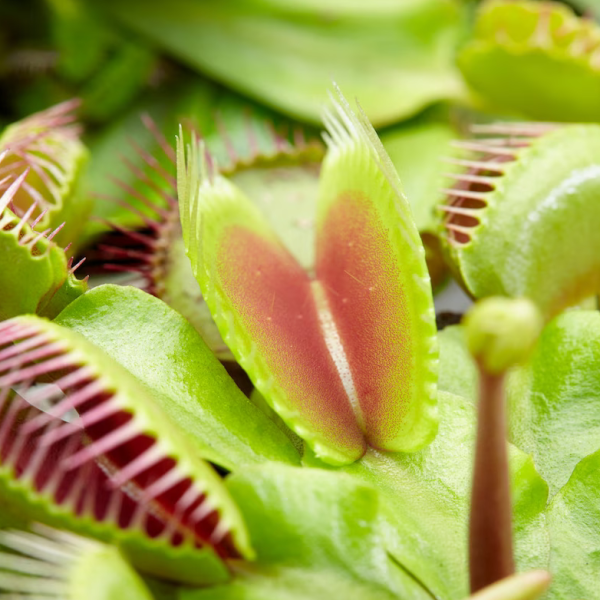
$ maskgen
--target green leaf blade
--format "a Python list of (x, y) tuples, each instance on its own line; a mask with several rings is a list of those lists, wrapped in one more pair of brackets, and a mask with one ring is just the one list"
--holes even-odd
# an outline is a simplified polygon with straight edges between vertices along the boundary
[(287, 437), (242, 394), (190, 324), (161, 301), (134, 288), (107, 285), (95, 288), (60, 314), (56, 322), (81, 334), (101, 348), (137, 378), (157, 399), (173, 421), (193, 439), (199, 454), (229, 470), (269, 460), (298, 464), (298, 453)]

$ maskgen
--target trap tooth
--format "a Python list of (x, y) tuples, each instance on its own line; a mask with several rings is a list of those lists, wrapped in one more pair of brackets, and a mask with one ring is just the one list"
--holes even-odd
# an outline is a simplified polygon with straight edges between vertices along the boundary
[(492, 159), (502, 155), (510, 158), (515, 158), (516, 154), (516, 150), (506, 147), (502, 147), (498, 144), (487, 144), (485, 138), (477, 141), (473, 141), (459, 140), (452, 142), (452, 145), (457, 148), (467, 150), (478, 153), (491, 156)]
[(476, 175), (468, 173), (448, 173), (443, 176), (445, 177), (453, 179), (459, 183), (465, 184), (469, 184), (474, 183), (493, 188), (495, 184), (495, 178), (487, 176)]
[[(447, 199), (447, 204), (438, 208), (444, 214), (443, 223), (447, 243), (453, 247), (466, 246), (473, 237), (473, 229), (480, 225), (481, 211), (488, 204), (488, 194), (494, 190), (509, 164), (517, 160), (520, 153), (530, 145), (534, 138), (519, 138), (517, 142), (510, 132), (504, 136), (491, 138), (484, 137), (473, 140), (455, 140), (452, 145), (473, 155), (475, 160), (470, 158), (446, 159), (446, 161), (465, 168), (465, 172), (454, 173), (446, 175), (455, 181), (454, 186), (442, 190)], [(493, 129), (493, 133), (499, 134), (502, 127), (500, 123), (499, 128)], [(487, 158), (481, 161), (481, 156)]]
[(505, 136), (523, 136), (529, 138), (538, 137), (555, 129), (561, 126), (561, 123), (541, 122), (532, 121), (530, 122), (507, 122), (483, 124), (474, 124), (469, 127), (470, 131), (475, 134), (497, 134)]
[[(60, 526), (119, 541), (130, 547), (144, 545), (146, 558), (156, 555), (174, 559), (175, 565), (164, 564), (166, 577), (177, 571), (177, 559), (196, 561), (199, 572), (186, 574), (188, 582), (226, 577), (226, 569), (220, 565), (210, 547), (221, 557), (251, 556), (244, 525), (235, 506), (212, 468), (196, 456), (192, 446), (173, 428), (157, 405), (148, 398), (129, 374), (77, 334), (37, 317), (20, 317), (0, 323), (0, 411), (3, 416), (0, 428), (0, 478), (29, 495), (32, 512), (44, 505), (51, 509)], [(89, 517), (97, 523), (89, 531)], [(52, 521), (51, 513), (44, 512), (43, 517)]]

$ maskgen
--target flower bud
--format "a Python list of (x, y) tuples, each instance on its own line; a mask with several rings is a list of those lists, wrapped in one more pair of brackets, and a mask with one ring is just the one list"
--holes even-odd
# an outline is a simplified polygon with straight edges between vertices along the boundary
[(482, 300), (473, 306), (464, 319), (467, 345), (472, 355), (490, 375), (500, 374), (512, 366), (525, 360), (531, 352), (543, 327), (543, 319), (540, 312), (534, 303), (527, 299), (513, 299), (498, 297), (491, 297)]

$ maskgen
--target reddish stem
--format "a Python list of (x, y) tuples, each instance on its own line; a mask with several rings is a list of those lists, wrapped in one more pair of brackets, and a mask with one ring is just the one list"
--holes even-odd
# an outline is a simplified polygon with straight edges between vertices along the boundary
[(471, 593), (475, 592), (514, 573), (514, 563), (512, 547), (512, 513), (509, 482), (504, 389), (504, 375), (489, 375), (480, 365), (480, 394), (477, 441), (472, 490), (469, 549), (470, 553), (470, 571)]

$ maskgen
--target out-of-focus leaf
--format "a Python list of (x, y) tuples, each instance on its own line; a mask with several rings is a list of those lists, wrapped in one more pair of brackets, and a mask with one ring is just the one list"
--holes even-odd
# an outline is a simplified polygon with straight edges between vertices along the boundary
[(462, 326), (450, 326), (438, 333), (439, 353), (438, 389), (457, 395), (474, 403), (477, 401), (478, 385), (478, 379), (477, 370), (472, 358), (466, 346)]
[(557, 2), (541, 2), (529, 0), (489, 0), (480, 5), (473, 38), (461, 52), (458, 63), (466, 80), (491, 106), (525, 115), (531, 119), (554, 121), (597, 121), (600, 117), (600, 73), (597, 60), (600, 37), (600, 29), (593, 21), (580, 18), (565, 4)]
[(454, 66), (454, 51), (461, 33), (461, 13), (458, 3), (448, 0), (425, 0), (421, 2), (401, 3), (373, 14), (331, 6), (299, 13), (294, 5), (236, 0), (225, 3), (185, 0), (173, 0), (167, 4), (159, 0), (122, 0), (103, 3), (107, 9), (130, 28), (150, 38), (174, 56), (238, 90), (297, 118), (318, 123), (331, 79), (335, 79), (349, 97), (358, 97), (374, 126), (389, 124), (414, 114), (426, 105), (441, 99), (461, 97), (462, 85)]
[(135, 40), (120, 42), (113, 55), (91, 79), (87, 81), (80, 91), (80, 95), (83, 101), (82, 110), (84, 114), (88, 119), (96, 121), (105, 121), (115, 116), (133, 100), (149, 80), (156, 61), (154, 53), (140, 41)]
[(58, 55), (57, 59), (56, 70), (59, 75), (72, 82), (80, 82), (91, 75), (101, 64), (110, 50), (110, 46), (116, 36), (106, 25), (97, 13), (89, 11), (81, 0), (46, 0), (50, 13), (50, 29), (52, 41)]
[(453, 169), (441, 160), (451, 152), (450, 142), (458, 137), (457, 131), (444, 116), (444, 110), (430, 110), (425, 114), (381, 134), (381, 140), (401, 179), (404, 191), (411, 205), (416, 226), (420, 233), (436, 233), (438, 220), (434, 212), (437, 205), (441, 204), (444, 198), (442, 189), (447, 182), (442, 175)]

